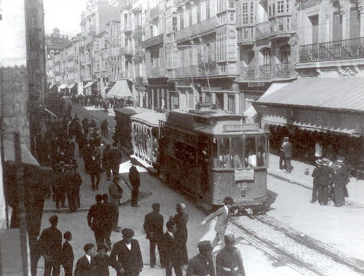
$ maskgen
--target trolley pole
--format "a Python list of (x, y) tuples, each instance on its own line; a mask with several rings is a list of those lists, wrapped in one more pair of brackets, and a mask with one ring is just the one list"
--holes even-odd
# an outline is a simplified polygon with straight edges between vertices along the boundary
[(28, 276), (29, 274), (28, 244), (27, 233), (27, 228), (25, 206), (24, 201), (25, 195), (23, 177), (22, 159), (21, 152), (20, 133), (14, 133), (14, 142), (15, 156), (16, 174), (16, 178), (18, 197), (18, 212), (20, 227), (20, 242), (22, 255), (23, 275)]

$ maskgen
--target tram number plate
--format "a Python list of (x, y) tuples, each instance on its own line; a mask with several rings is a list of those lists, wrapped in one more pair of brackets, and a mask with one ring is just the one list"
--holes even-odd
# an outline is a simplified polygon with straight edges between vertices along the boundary
[(254, 180), (254, 170), (248, 169), (246, 170), (235, 170), (235, 181), (250, 180)]

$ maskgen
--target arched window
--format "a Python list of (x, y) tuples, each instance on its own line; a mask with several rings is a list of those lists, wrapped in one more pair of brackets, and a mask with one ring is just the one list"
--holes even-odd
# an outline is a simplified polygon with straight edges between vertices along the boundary
[(350, 13), (350, 39), (357, 38), (361, 37), (360, 36), (360, 13), (358, 9), (357, 3), (354, 3), (358, 1), (353, 1), (351, 2)]
[(336, 1), (333, 5), (333, 41), (341, 41), (342, 39), (342, 20), (341, 7), (339, 1)]

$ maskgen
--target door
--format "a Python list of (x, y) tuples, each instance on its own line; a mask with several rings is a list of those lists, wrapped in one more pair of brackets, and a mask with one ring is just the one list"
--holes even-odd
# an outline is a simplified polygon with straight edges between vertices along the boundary
[(312, 44), (314, 44), (318, 43), (318, 15), (313, 16), (309, 17), (311, 23), (312, 29)]
[(358, 9), (356, 7), (352, 7), (350, 11), (350, 39), (357, 38), (361, 37), (360, 36), (360, 17)]
[(340, 12), (339, 11), (335, 11), (333, 15), (333, 41), (341, 41), (342, 39), (342, 16)]

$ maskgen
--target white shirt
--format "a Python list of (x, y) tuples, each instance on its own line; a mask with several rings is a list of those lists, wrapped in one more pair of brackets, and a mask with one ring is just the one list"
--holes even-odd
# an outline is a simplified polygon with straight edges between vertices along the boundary
[(131, 243), (127, 244), (126, 242), (125, 244), (130, 251), (131, 251)]
[(174, 234), (172, 232), (168, 231), (166, 232), (168, 232), (170, 236), (174, 238)]
[(227, 213), (229, 212), (229, 209), (225, 204), (224, 207)]
[(85, 255), (90, 264), (91, 264), (91, 256), (90, 256), (86, 254), (87, 255)]

